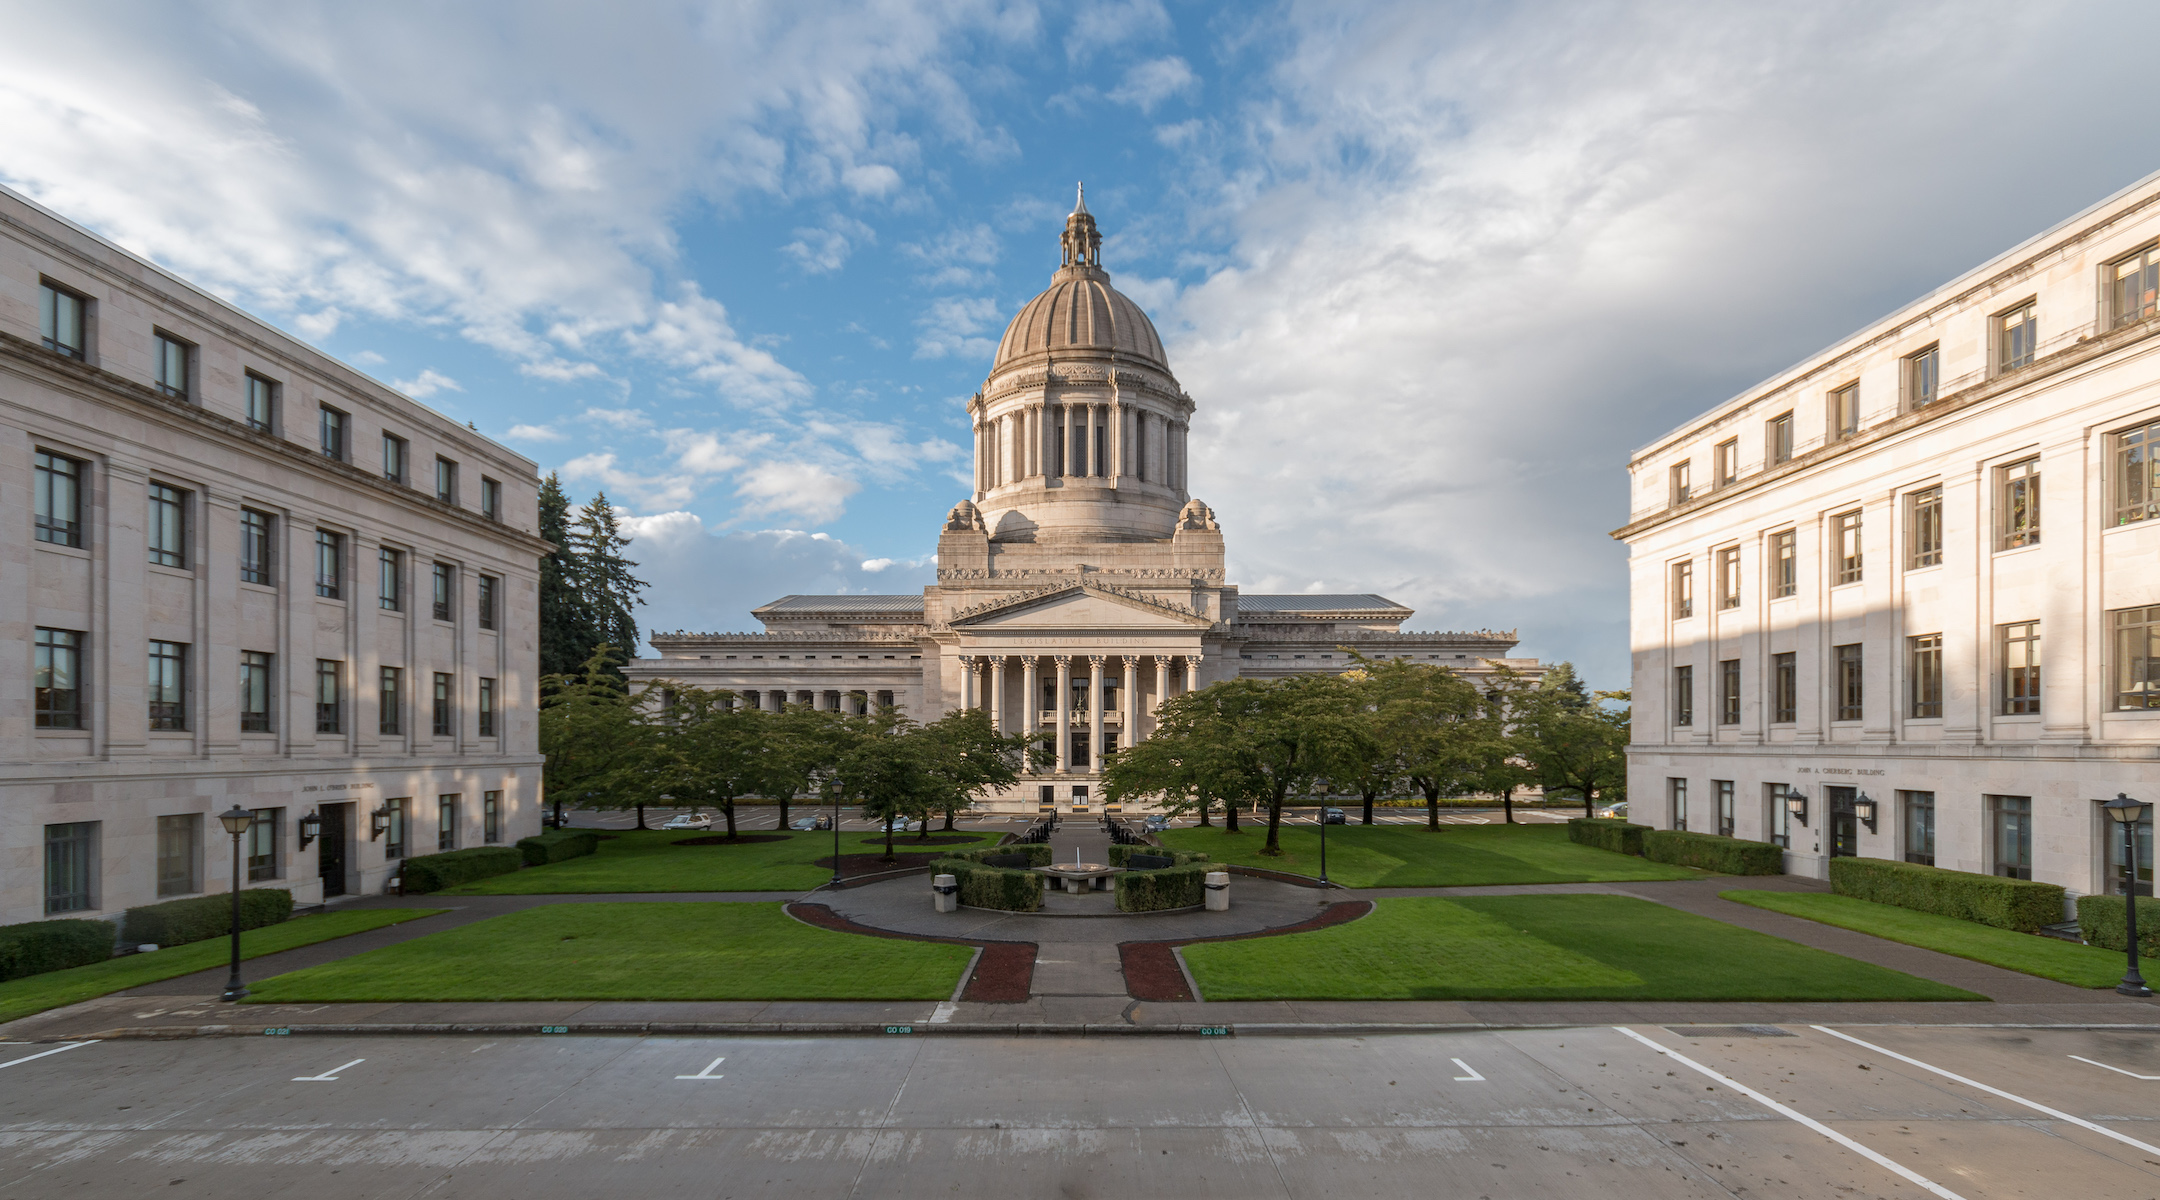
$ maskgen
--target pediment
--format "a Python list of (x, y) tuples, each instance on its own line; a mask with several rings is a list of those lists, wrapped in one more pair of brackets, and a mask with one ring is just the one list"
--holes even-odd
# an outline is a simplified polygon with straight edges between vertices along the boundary
[(1094, 630), (1187, 632), (1212, 626), (1210, 618), (1180, 607), (1096, 585), (1074, 584), (1028, 593), (964, 610), (948, 622), (955, 628), (985, 633), (1042, 630)]

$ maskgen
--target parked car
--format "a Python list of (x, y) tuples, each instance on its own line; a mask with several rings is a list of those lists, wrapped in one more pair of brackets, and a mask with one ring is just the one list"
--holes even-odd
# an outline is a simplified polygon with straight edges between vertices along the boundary
[(672, 817), (659, 828), (665, 831), (700, 830), (709, 830), (713, 823), (711, 816), (692, 812)]
[(1619, 819), (1626, 819), (1628, 810), (1628, 802), (1620, 801), (1597, 809), (1597, 815), (1602, 818)]
[(1347, 815), (1343, 809), (1335, 807), (1325, 807), (1322, 813), (1322, 823), (1329, 824), (1347, 824)]
[(1148, 816), (1143, 820), (1143, 831), (1149, 833), (1159, 833), (1169, 829), (1170, 819), (1167, 815), (1157, 814)]
[(832, 827), (831, 816), (822, 814), (800, 818), (791, 823), (790, 828), (796, 831), (829, 831)]

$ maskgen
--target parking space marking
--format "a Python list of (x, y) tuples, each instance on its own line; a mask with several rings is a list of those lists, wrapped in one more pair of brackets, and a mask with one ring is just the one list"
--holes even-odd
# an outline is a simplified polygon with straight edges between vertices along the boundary
[(298, 1082), (308, 1082), (335, 1081), (339, 1073), (367, 1060), (363, 1059), (354, 1060), (316, 1076), (304, 1077), (296, 1077), (291, 1081)]
[(681, 1080), (696, 1080), (719, 1079), (724, 1077), (712, 1074), (713, 1069), (725, 1061), (725, 1056), (714, 1058), (700, 1073), (689, 1075), (678, 1075), (674, 1078)]
[(1965, 1200), (1965, 1198), (1835, 1130), (1775, 1100), (1624, 1026), (1614, 1026), (1617, 1031), (1661, 1054), (1710, 1078), (1870, 1160), (1945, 1200)]
[(2136, 1079), (2148, 1081), (2160, 1080), (2160, 1075), (2146, 1075), (2130, 1071), (2076, 1055), (2069, 1055), (2070, 1058)]
[(1466, 1074), (1454, 1077), (1454, 1081), (1468, 1082), (1473, 1081), (1485, 1081), (1485, 1077), (1470, 1066), (1461, 1058), (1452, 1058), (1451, 1061)]
[(1812, 1025), (1814, 1029), (1941, 1076), (2101, 1134), (2153, 1155), (2160, 1156), (2160, 1148), (2097, 1124), (2003, 1090), (1996, 1088), (1820, 1025)]
[(55, 1048), (6, 1062), (0, 1062), (0, 1069), (67, 1051), (85, 1045), (93, 1044), (94, 1040), (63, 1044)]

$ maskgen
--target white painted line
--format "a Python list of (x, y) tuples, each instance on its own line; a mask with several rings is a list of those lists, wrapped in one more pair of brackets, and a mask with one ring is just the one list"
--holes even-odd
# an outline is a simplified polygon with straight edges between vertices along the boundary
[(1472, 1068), (1462, 1058), (1451, 1058), (1452, 1062), (1466, 1074), (1454, 1077), (1454, 1081), (1485, 1081), (1485, 1077)]
[(354, 1060), (316, 1076), (306, 1077), (296, 1077), (291, 1081), (300, 1082), (327, 1081), (335, 1081), (339, 1073), (366, 1060), (364, 1058)]
[(713, 1069), (725, 1061), (724, 1056), (713, 1059), (700, 1073), (692, 1075), (679, 1075), (674, 1078), (681, 1080), (719, 1079), (724, 1077), (712, 1074)]
[(950, 1002), (943, 1002), (936, 1007), (928, 1021), (931, 1024), (940, 1024), (949, 1023), (956, 1011), (957, 1005)]
[(2075, 1116), (1886, 1049), (1820, 1025), (1813, 1025), (1814, 1029), (1944, 1077), (2104, 1135), (2159, 1157), (2160, 1148)]
[(2073, 1059), (2140, 1080), (2152, 1081), (2160, 1080), (2160, 1075), (2150, 1075), (2140, 1074), (2076, 1055), (2068, 1055)]
[(0, 1069), (67, 1051), (84, 1045), (93, 1044), (93, 1041), (85, 1041), (64, 1044), (52, 1049), (0, 1064)]
[(1623, 1026), (1614, 1026), (1618, 1031), (1665, 1056), (1711, 1078), (1870, 1160), (1945, 1200), (1965, 1200), (1961, 1196), (1848, 1137), (1805, 1115), (1712, 1069)]

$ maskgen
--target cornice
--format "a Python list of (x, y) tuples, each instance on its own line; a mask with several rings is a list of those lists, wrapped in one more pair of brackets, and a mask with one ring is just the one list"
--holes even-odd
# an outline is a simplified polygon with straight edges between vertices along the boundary
[(980, 615), (1021, 606), (1042, 599), (1076, 591), (1111, 596), (1142, 607), (1185, 620), (1214, 624), (1209, 618), (1189, 607), (1170, 603), (1139, 593), (1091, 579), (1082, 580), (1013, 592), (954, 612), (943, 623), (945, 627)]
[(920, 634), (898, 632), (839, 630), (830, 631), (712, 632), (692, 632), (679, 630), (671, 633), (650, 632), (647, 639), (655, 648), (711, 646), (736, 646), (787, 643), (792, 644), (806, 643), (883, 645), (914, 644), (920, 640)]

